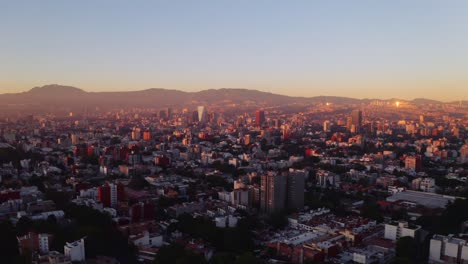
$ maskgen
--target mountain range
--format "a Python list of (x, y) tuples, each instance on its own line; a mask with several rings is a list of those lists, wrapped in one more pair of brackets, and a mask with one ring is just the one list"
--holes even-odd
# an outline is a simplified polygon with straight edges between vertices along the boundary
[[(81, 89), (75, 87), (52, 84), (39, 87), (35, 87), (28, 91), (19, 93), (0, 94), (0, 109), (5, 110), (21, 110), (35, 112), (49, 111), (60, 109), (67, 109), (72, 110), (98, 107), (102, 109), (115, 108), (146, 107), (156, 108), (161, 107), (178, 106), (209, 105), (247, 105), (260, 107), (299, 104), (308, 104), (310, 105), (327, 102), (335, 104), (356, 104), (368, 102), (372, 99), (359, 99), (344, 97), (326, 96), (308, 97), (295, 97), (275, 94), (256, 90), (227, 88), (217, 89), (212, 89), (196, 92), (188, 92), (158, 88), (154, 88), (137, 91), (111, 92), (87, 92)], [(438, 101), (419, 98), (408, 102), (415, 104), (429, 104), (442, 103)], [(398, 99), (390, 99), (386, 101), (394, 101)]]

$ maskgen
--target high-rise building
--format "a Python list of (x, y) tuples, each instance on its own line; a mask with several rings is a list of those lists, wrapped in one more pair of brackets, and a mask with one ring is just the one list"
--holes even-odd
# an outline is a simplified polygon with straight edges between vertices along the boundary
[(75, 134), (71, 134), (70, 136), (72, 145), (77, 145), (79, 142), (79, 136)]
[(264, 212), (270, 213), (282, 211), (286, 208), (293, 209), (303, 209), (304, 203), (305, 171), (291, 170), (288, 172), (284, 172), (280, 173), (271, 171), (266, 174), (261, 176), (260, 197), (260, 209)]
[(351, 116), (351, 124), (355, 126), (355, 128), (356, 132), (360, 132), (362, 127), (362, 111), (360, 110), (353, 110)]
[(132, 132), (131, 134), (132, 138), (132, 140), (136, 140), (137, 141), (141, 139), (141, 129), (137, 127), (135, 127)]
[(170, 106), (167, 110), (167, 114), (168, 118), (171, 118), (173, 113), (172, 107), (171, 109)]
[(430, 242), (429, 259), (428, 263), (468, 263), (468, 242), (466, 238), (461, 237), (459, 238), (452, 235), (447, 236), (439, 235), (434, 235)]
[(287, 207), (291, 209), (295, 209), (302, 210), (304, 206), (304, 199), (305, 177), (305, 171), (290, 169), (289, 173), (287, 176)]
[(346, 123), (346, 128), (350, 131), (351, 131), (353, 124), (352, 118), (350, 115), (348, 118), (347, 116)]
[(325, 132), (330, 132), (331, 130), (331, 124), (329, 120), (325, 120), (327, 121), (325, 121), (324, 120), (323, 129)]
[(159, 115), (160, 118), (162, 119), (166, 119), (167, 118), (167, 114), (165, 110), (160, 110)]
[(115, 184), (111, 183), (107, 183), (103, 185), (98, 187), (98, 200), (102, 203), (104, 207), (116, 207), (118, 202), (119, 201), (123, 201), (125, 198), (125, 192), (124, 187), (121, 183)]
[(244, 136), (244, 144), (246, 145), (250, 145), (252, 143), (251, 140), (251, 136), (252, 135), (248, 134)]
[(152, 140), (151, 139), (151, 132), (149, 131), (144, 131), (143, 134), (143, 140), (148, 141)]
[(140, 202), (133, 205), (129, 208), (129, 215), (132, 223), (134, 223), (146, 220), (150, 220), (154, 219), (154, 212), (155, 214), (154, 206), (153, 202), (149, 201), (144, 201), (146, 202)]
[(286, 188), (287, 178), (284, 176), (275, 172), (270, 171), (266, 174), (261, 176), (260, 199), (260, 209), (264, 212), (271, 213), (280, 211), (284, 210), (285, 206), (286, 194)]
[(67, 242), (64, 247), (64, 255), (68, 257), (69, 257), (72, 262), (81, 262), (85, 260), (85, 245), (84, 238), (81, 239), (70, 243), (68, 242)]
[(20, 253), (23, 254), (28, 253), (33, 254), (37, 252), (42, 253), (40, 254), (45, 254), (49, 252), (49, 246), (53, 237), (51, 234), (41, 233), (40, 234), (33, 232), (29, 232), (29, 233), (23, 236), (19, 237), (17, 237)]
[(420, 172), (422, 168), (422, 162), (420, 154), (415, 156), (410, 156), (406, 157), (405, 162), (405, 169), (410, 170), (417, 172)]
[(198, 106), (197, 110), (198, 114), (198, 122), (201, 123), (205, 123), (207, 120), (207, 112), (205, 106)]
[(198, 111), (193, 111), (192, 114), (191, 122), (196, 123), (198, 122)]
[(421, 124), (425, 122), (425, 116), (424, 115), (420, 115), (420, 122)]
[(468, 144), (465, 144), (460, 150), (460, 163), (467, 163), (468, 161)]
[(275, 128), (280, 128), (281, 124), (281, 121), (279, 119), (275, 119), (273, 123)]
[(256, 113), (255, 118), (255, 122), (256, 126), (262, 126), (266, 120), (265, 115), (265, 114), (264, 110), (257, 110)]

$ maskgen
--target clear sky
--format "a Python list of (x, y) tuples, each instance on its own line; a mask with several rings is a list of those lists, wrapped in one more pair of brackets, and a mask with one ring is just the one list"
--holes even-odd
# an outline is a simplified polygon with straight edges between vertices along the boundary
[(310, 0), (299, 1), (247, 0), (211, 0), (121, 1), (115, 0), (41, 1), (0, 0), (0, 93), (25, 91), (35, 86), (54, 83), (76, 86), (88, 91), (137, 90), (156, 87), (189, 91), (226, 87), (255, 89), (283, 94), (305, 96), (328, 95), (350, 96), (360, 98), (410, 98), (423, 97), (444, 100), (468, 99), (468, 0), (394, 0), (388, 1), (370, 0), (366, 1)]

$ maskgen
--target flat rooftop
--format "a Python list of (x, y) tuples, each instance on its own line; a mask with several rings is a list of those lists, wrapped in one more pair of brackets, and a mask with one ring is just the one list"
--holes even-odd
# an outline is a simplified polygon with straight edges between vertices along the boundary
[(398, 192), (386, 198), (386, 200), (390, 202), (403, 201), (409, 201), (424, 206), (428, 208), (445, 208), (449, 201), (453, 201), (458, 198), (458, 197), (429, 193), (424, 192), (412, 191), (406, 190), (408, 191)]

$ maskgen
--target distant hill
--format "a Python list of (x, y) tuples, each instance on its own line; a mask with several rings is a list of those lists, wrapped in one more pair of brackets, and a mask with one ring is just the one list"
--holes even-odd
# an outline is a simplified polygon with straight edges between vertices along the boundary
[(40, 87), (35, 87), (30, 90), (27, 92), (28, 94), (41, 95), (48, 95), (46, 96), (61, 94), (65, 95), (76, 94), (80, 94), (87, 93), (81, 89), (75, 87), (69, 86), (65, 86), (54, 84), (50, 84), (52, 85), (47, 85)]
[(438, 104), (442, 103), (442, 102), (435, 100), (428, 99), (422, 98), (415, 98), (417, 99), (413, 99), (411, 102), (415, 104)]
[[(84, 108), (93, 109), (97, 107), (101, 109), (117, 108), (140, 107), (156, 107), (206, 105), (248, 105), (258, 107), (276, 106), (296, 104), (316, 104), (329, 102), (335, 104), (358, 104), (363, 102), (367, 102), (371, 99), (357, 99), (344, 97), (322, 96), (308, 98), (302, 97), (293, 97), (254, 90), (233, 88), (212, 89), (196, 92), (188, 92), (158, 88), (154, 88), (137, 91), (111, 92), (87, 92), (81, 89), (74, 87), (54, 84), (40, 87), (35, 87), (26, 92), (5, 94), (0, 94), (0, 107), (9, 111), (23, 111), (38, 112), (59, 110), (83, 110)], [(425, 104), (436, 101), (421, 99), (416, 99), (412, 102)]]

